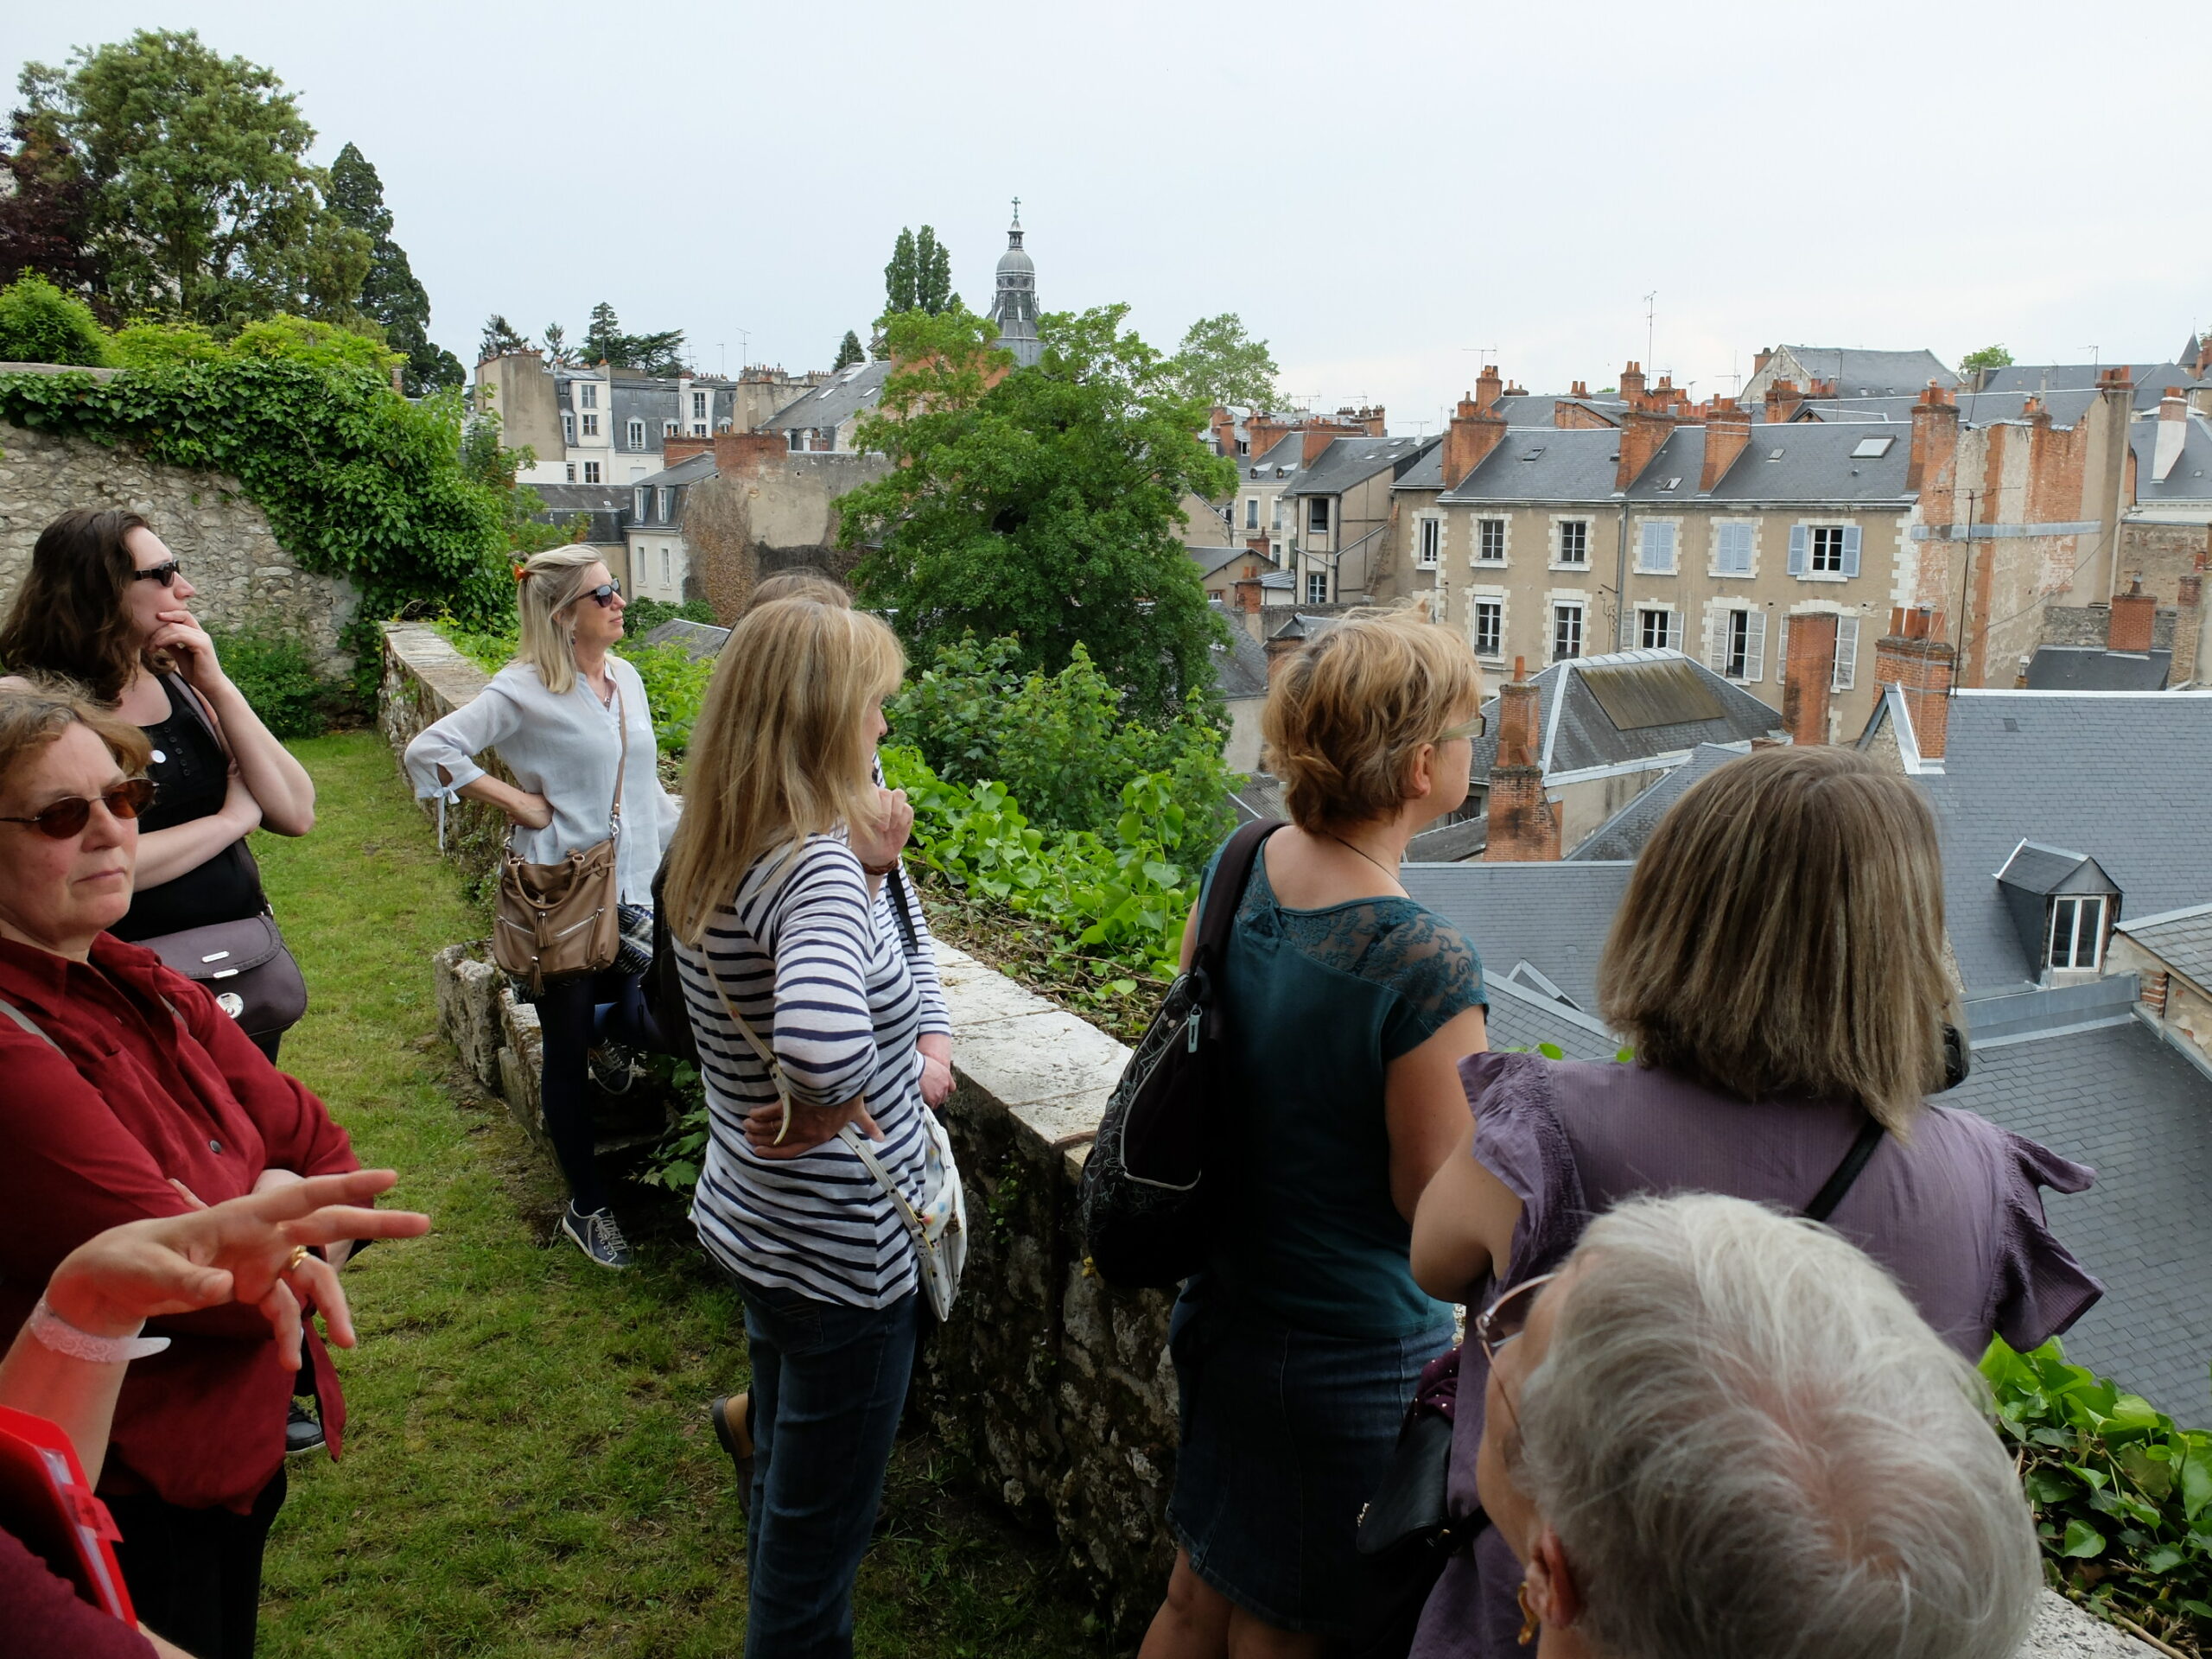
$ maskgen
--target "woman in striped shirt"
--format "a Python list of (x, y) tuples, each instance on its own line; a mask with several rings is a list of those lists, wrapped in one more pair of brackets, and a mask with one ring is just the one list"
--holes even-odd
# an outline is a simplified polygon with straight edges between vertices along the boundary
[(910, 1204), (924, 1199), (925, 1140), (917, 1039), (924, 1007), (884, 887), (913, 818), (902, 794), (874, 785), (874, 747), (886, 729), (880, 708), (905, 668), (896, 637), (876, 618), (806, 600), (760, 605), (740, 622), (721, 654), (693, 739), (691, 770), (664, 891), (708, 1091), (711, 1132), (692, 1214), (708, 1254), (734, 1281), (743, 1300), (753, 1370), (750, 1427), (757, 1451), (747, 1532), (747, 1656), (849, 1655), (852, 1585), (871, 1529), (915, 1351), (918, 1302), (914, 1252), (891, 1198), (839, 1134), (849, 1124), (864, 1135)]

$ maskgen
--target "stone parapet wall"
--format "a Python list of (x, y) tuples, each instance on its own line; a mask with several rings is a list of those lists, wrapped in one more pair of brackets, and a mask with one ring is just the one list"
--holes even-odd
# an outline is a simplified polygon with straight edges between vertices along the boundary
[[(489, 677), (430, 626), (387, 622), (382, 627), (384, 658), (378, 709), (378, 727), (398, 760), (410, 742), (429, 725), (473, 700), (489, 683)], [(505, 815), (480, 801), (457, 800), (445, 805), (442, 848), (480, 883), (492, 880), (508, 827)], [(495, 754), (479, 756), (479, 763), (506, 782), (515, 781)], [(425, 810), (436, 814), (436, 801), (423, 801)]]
[(178, 558), (198, 595), (189, 604), (204, 624), (217, 632), (253, 629), (302, 641), (321, 672), (335, 675), (353, 661), (340, 639), (359, 613), (359, 594), (350, 579), (308, 572), (278, 543), (262, 509), (246, 498), (238, 480), (217, 473), (171, 467), (149, 460), (134, 448), (0, 423), (0, 607), (11, 601), (42, 529), (73, 508), (119, 508), (139, 512)]
[[(925, 1349), (913, 1407), (937, 1435), (967, 1452), (993, 1496), (1035, 1527), (1052, 1529), (1125, 1639), (1139, 1634), (1163, 1595), (1174, 1552), (1164, 1522), (1177, 1446), (1176, 1389), (1166, 1349), (1169, 1294), (1114, 1292), (1086, 1269), (1077, 1227), (1077, 1179), (1106, 1102), (1128, 1058), (1128, 1047), (941, 941), (937, 954), (953, 1033), (957, 1090), (943, 1109), (963, 1173), (972, 1239), (954, 1314)], [(539, 1138), (537, 1016), (471, 947), (453, 945), (434, 961), (441, 1027), (474, 1076)], [(383, 729), (397, 746), (482, 688), (485, 677), (430, 629), (387, 626)], [(2139, 1659), (2150, 1650), (2046, 1592), (2022, 1659)]]

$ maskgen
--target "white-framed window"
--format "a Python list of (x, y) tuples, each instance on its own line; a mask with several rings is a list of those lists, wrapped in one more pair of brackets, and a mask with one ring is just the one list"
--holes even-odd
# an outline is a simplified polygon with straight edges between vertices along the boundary
[(791, 453), (800, 453), (805, 449), (808, 433), (806, 429), (793, 428), (787, 431), (788, 448)]
[(1710, 613), (1707, 663), (1715, 672), (1738, 682), (1757, 683), (1764, 677), (1766, 618), (1763, 610), (1740, 607), (1720, 607)]
[(1254, 530), (1259, 527), (1259, 497), (1255, 496), (1245, 499), (1244, 528)]
[(1271, 499), (1271, 509), (1270, 529), (1277, 533), (1283, 529), (1282, 519), (1283, 508), (1281, 497), (1278, 494)]
[(708, 394), (702, 391), (694, 391), (691, 395), (691, 413), (693, 420), (702, 421), (708, 417)]
[(1589, 541), (1590, 522), (1586, 519), (1562, 519), (1558, 522), (1558, 563), (1586, 568), (1589, 562)]
[(580, 383), (581, 407), (586, 410), (595, 410), (598, 406), (598, 386), (592, 382)]
[(573, 414), (564, 411), (562, 416), (563, 436), (564, 443), (572, 445), (575, 442), (575, 417)]
[(1474, 563), (1487, 564), (1503, 564), (1507, 557), (1507, 520), (1501, 518), (1483, 518), (1476, 520), (1477, 537)]
[(2101, 963), (2104, 942), (2106, 900), (2102, 895), (2062, 896), (2052, 899), (2048, 963), (2052, 969), (2064, 970), (2096, 969)]
[(1846, 615), (1839, 617), (1836, 650), (1831, 690), (1834, 691), (1850, 690), (1855, 687), (1855, 664), (1860, 629), (1860, 618)]
[(1667, 608), (1639, 607), (1637, 611), (1637, 643), (1641, 649), (1680, 649), (1681, 636), (1681, 613)]
[(652, 493), (650, 489), (641, 487), (634, 490), (634, 516), (643, 523), (650, 518)]
[(1801, 523), (1791, 526), (1789, 570), (1791, 576), (1807, 579), (1847, 580), (1857, 576), (1860, 570), (1862, 538), (1860, 527), (1857, 524)]
[(708, 435), (708, 426), (704, 421), (694, 422), (691, 429), (691, 435), (702, 437)]
[(583, 481), (587, 484), (598, 484), (602, 482), (601, 473), (601, 463), (594, 461), (587, 461), (583, 465), (584, 477)]
[(1326, 533), (1331, 524), (1331, 498), (1317, 496), (1309, 499), (1307, 529), (1313, 533)]
[(1249, 456), (1249, 444), (1248, 440), (1236, 440), (1235, 444), (1235, 453), (1240, 456)]
[(577, 481), (577, 467), (575, 462), (565, 463), (566, 481), (572, 484)]
[(671, 566), (671, 551), (669, 544), (664, 543), (660, 548), (661, 577), (663, 588), (667, 589), (672, 587)]
[(639, 419), (631, 419), (626, 425), (626, 443), (628, 448), (633, 450), (642, 450), (645, 447), (645, 423)]
[(663, 486), (658, 488), (658, 517), (663, 523), (672, 522), (672, 512), (675, 493), (674, 487)]
[(1637, 569), (1640, 573), (1673, 574), (1676, 568), (1677, 524), (1671, 521), (1644, 520), (1639, 523)]
[(1503, 601), (1499, 600), (1475, 600), (1472, 606), (1472, 647), (1478, 657), (1496, 658), (1503, 655)]
[(1417, 562), (1421, 568), (1433, 569), (1438, 567), (1440, 556), (1443, 527), (1440, 520), (1433, 518), (1424, 518), (1417, 521)]
[(1724, 521), (1714, 524), (1713, 573), (1720, 575), (1750, 575), (1752, 572), (1754, 537), (1754, 527), (1750, 522)]
[(1325, 569), (1310, 567), (1306, 574), (1306, 602), (1313, 604), (1326, 604), (1328, 601), (1328, 578)]
[(596, 413), (586, 413), (582, 417), (582, 435), (587, 437), (597, 437), (600, 434), (599, 417)]
[(1552, 660), (1558, 661), (1580, 657), (1583, 653), (1585, 607), (1581, 603), (1560, 602), (1552, 607)]
[(680, 423), (674, 420), (664, 421), (664, 436), (677, 435), (680, 431)]

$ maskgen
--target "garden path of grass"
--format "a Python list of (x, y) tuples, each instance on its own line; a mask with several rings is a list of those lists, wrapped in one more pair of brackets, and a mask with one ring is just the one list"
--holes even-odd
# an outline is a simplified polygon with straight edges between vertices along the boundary
[[(437, 1033), (429, 957), (441, 945), (487, 931), (377, 734), (364, 732), (295, 744), (318, 785), (318, 829), (303, 841), (255, 837), (271, 899), (308, 980), (314, 1006), (284, 1043), (283, 1065), (321, 1093), (367, 1163), (396, 1166), (404, 1179), (392, 1201), (430, 1211), (438, 1229), (429, 1239), (376, 1247), (346, 1274), (362, 1345), (340, 1360), (351, 1410), (344, 1460), (293, 1459), (291, 1496), (270, 1541), (260, 1650), (270, 1658), (422, 1659), (426, 1656), (736, 1656), (744, 1629), (743, 1531), (727, 1463), (703, 1423), (702, 1402), (746, 1381), (739, 1305), (704, 1264), (674, 1203), (633, 1189), (619, 1205), (641, 1257), (637, 1272), (607, 1274), (551, 1235), (559, 1185), (500, 1106), (460, 1074)], [(858, 1651), (868, 1655), (1065, 1656), (1106, 1652), (1095, 1621), (1057, 1576), (1058, 1550), (949, 1489), (953, 1459), (920, 1438), (901, 1443), (875, 1546), (860, 1577)]]

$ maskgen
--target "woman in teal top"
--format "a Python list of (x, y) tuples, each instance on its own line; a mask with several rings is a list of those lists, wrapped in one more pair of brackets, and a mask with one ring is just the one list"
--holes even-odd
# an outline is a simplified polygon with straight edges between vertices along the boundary
[(1409, 1274), (1410, 1218), (1423, 1188), (1465, 1131), (1458, 1060), (1486, 1046), (1482, 979), (1475, 952), (1449, 923), (1408, 899), (1394, 874), (1412, 835), (1465, 798), (1481, 694), (1478, 668), (1465, 643), (1412, 612), (1350, 616), (1309, 644), (1275, 677), (1263, 720), (1271, 768), (1282, 779), (1292, 823), (1267, 840), (1242, 898), (1223, 968), (1234, 1164), (1224, 1185), (1224, 1226), (1207, 1269), (1185, 1285), (1170, 1334), (1181, 1398), (1181, 1446), (1168, 1517), (1179, 1548), (1166, 1597), (1147, 1636), (1141, 1659), (1319, 1654), (1357, 1618), (1359, 1576), (1352, 1546), (1358, 1514), (1386, 1469), (1402, 1414), (1422, 1366), (1452, 1344), (1451, 1308), (1421, 1292)]

